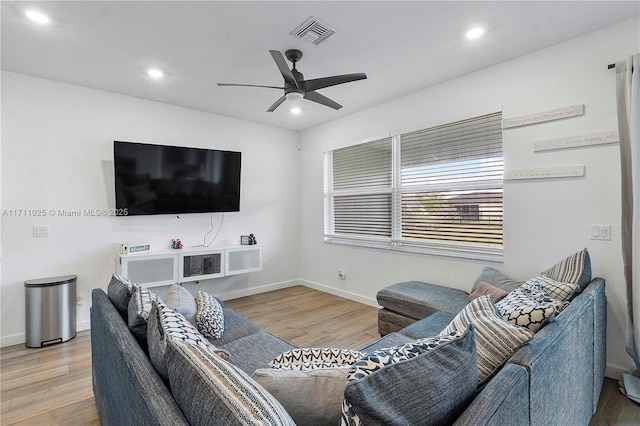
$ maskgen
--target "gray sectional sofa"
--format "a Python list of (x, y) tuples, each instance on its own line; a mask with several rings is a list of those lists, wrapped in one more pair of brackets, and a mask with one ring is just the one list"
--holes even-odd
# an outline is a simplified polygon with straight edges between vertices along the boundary
[[(503, 367), (482, 387), (454, 421), (458, 425), (587, 425), (596, 409), (604, 376), (605, 358), (606, 299), (603, 278), (595, 278), (588, 285), (555, 320), (536, 333), (534, 338), (515, 352)], [(93, 386), (96, 403), (102, 425), (179, 425), (188, 423), (169, 386), (155, 370), (147, 354), (129, 330), (126, 321), (102, 289), (94, 289), (92, 293), (91, 326)], [(234, 311), (225, 307), (225, 332), (222, 339), (213, 342), (218, 348), (227, 350), (231, 355), (230, 361), (250, 376), (257, 368), (264, 368), (277, 355), (294, 347), (288, 343), (263, 331)], [(405, 343), (440, 333), (454, 317), (453, 313), (437, 312), (400, 330), (389, 334), (361, 350), (365, 352)], [(418, 407), (428, 408), (429, 401), (415, 401)], [(221, 424), (215, 419), (208, 419), (202, 423)], [(215, 405), (216, 397), (211, 395), (211, 403)], [(298, 424), (305, 424), (296, 418)]]

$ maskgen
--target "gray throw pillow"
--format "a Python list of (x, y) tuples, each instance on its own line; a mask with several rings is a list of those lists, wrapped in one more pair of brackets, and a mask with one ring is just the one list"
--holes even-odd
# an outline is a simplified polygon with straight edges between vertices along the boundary
[(347, 374), (352, 366), (348, 365), (343, 367), (325, 368), (307, 371), (298, 371), (264, 368), (256, 370), (251, 377), (280, 402), (298, 425), (313, 426), (338, 425), (340, 422), (344, 388), (347, 381)]
[(164, 298), (164, 302), (168, 307), (173, 309), (182, 314), (189, 322), (193, 323), (195, 322), (196, 308), (196, 303), (194, 297), (187, 289), (182, 286), (177, 284), (172, 284)]
[(107, 292), (109, 299), (126, 322), (128, 313), (127, 315), (129, 301), (135, 285), (132, 281), (125, 277), (119, 275), (113, 274), (111, 280), (108, 285)]
[(471, 293), (475, 292), (478, 286), (482, 282), (488, 283), (493, 286), (504, 290), (510, 292), (514, 290), (524, 283), (523, 282), (514, 280), (510, 278), (505, 275), (500, 271), (491, 267), (485, 267), (481, 273), (476, 280), (471, 290)]
[(436, 337), (373, 352), (355, 363), (349, 373), (348, 382), (344, 391), (343, 416), (343, 424), (388, 425), (434, 425), (451, 424), (465, 409), (475, 396), (478, 374), (473, 327), (469, 326), (461, 333), (456, 331), (450, 336)]

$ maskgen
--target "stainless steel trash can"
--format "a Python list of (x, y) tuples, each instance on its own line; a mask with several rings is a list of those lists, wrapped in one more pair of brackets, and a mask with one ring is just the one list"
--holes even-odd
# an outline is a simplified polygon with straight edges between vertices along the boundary
[(24, 282), (25, 290), (26, 320), (26, 339), (25, 346), (30, 347), (41, 347), (70, 340), (76, 335), (76, 275), (64, 276), (29, 280)]

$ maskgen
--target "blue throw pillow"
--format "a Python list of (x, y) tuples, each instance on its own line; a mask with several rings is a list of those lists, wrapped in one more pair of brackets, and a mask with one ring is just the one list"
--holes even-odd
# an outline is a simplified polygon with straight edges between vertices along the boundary
[(462, 332), (454, 331), (451, 336), (440, 336), (373, 352), (356, 362), (350, 371), (344, 393), (342, 424), (411, 425), (434, 425), (451, 424), (464, 410), (475, 396), (478, 380), (477, 359), (473, 329), (471, 324)]

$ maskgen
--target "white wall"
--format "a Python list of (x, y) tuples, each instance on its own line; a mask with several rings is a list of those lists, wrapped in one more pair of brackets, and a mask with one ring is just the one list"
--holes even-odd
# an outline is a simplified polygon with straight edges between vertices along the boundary
[[(620, 190), (619, 149), (617, 144), (542, 153), (533, 153), (532, 141), (617, 130), (615, 95), (615, 72), (606, 66), (640, 50), (638, 35), (640, 23), (636, 19), (602, 30), (415, 93), (301, 133), (301, 194), (300, 271), (304, 284), (375, 305), (375, 293), (383, 287), (404, 280), (419, 280), (468, 290), (484, 266), (492, 266), (517, 279), (526, 279), (536, 275), (563, 258), (585, 247), (590, 251), (594, 275), (606, 277), (609, 307), (607, 349), (608, 375), (615, 376), (633, 365), (624, 350), (624, 336), (626, 300), (620, 251)], [(493, 263), (350, 247), (323, 243), (323, 185), (322, 152), (371, 139), (501, 110), (505, 118), (584, 103), (587, 113), (581, 117), (507, 130), (503, 132), (505, 169), (585, 164), (585, 178), (505, 182), (504, 263)], [(613, 236), (611, 241), (590, 241), (590, 224), (611, 224)], [(346, 271), (346, 281), (341, 281), (337, 275), (338, 268)]]
[[(2, 209), (95, 209), (113, 207), (113, 140), (121, 140), (242, 151), (241, 212), (226, 213), (220, 233), (213, 245), (238, 244), (240, 234), (254, 233), (263, 247), (263, 271), (186, 286), (195, 294), (200, 289), (225, 297), (234, 297), (297, 283), (298, 267), (298, 133), (268, 126), (96, 90), (6, 72), (2, 72)], [(28, 279), (74, 274), (78, 275), (78, 293), (84, 295), (84, 303), (78, 307), (78, 329), (89, 328), (90, 289), (106, 286), (115, 266), (111, 261), (120, 242), (149, 243), (155, 248), (167, 248), (171, 238), (180, 238), (187, 247), (202, 243), (204, 234), (210, 229), (210, 214), (187, 214), (177, 218), (171, 215), (126, 217), (2, 217), (1, 346), (24, 342), (25, 314), (23, 282)], [(32, 238), (32, 227), (36, 225), (49, 225), (49, 238)], [(214, 214), (214, 234), (222, 218), (222, 214)], [(157, 288), (157, 293), (162, 296), (167, 288)]]

